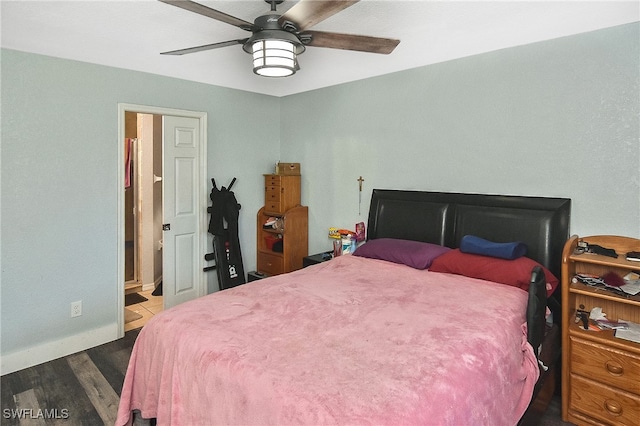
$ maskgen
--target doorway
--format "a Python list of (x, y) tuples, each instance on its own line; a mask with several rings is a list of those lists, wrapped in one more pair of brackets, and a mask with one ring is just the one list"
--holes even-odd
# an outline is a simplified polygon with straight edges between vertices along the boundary
[(124, 160), (125, 164), (124, 215), (125, 251), (125, 303), (124, 314), (125, 332), (145, 325), (148, 320), (163, 309), (162, 286), (162, 221), (163, 217), (162, 186), (162, 116), (157, 114), (145, 114), (127, 111), (125, 117)]
[[(206, 294), (207, 282), (202, 270), (207, 240), (207, 216), (206, 119), (207, 113), (118, 103), (119, 143), (118, 190), (118, 320), (119, 338), (125, 334), (125, 294), (162, 292), (162, 305), (156, 311)], [(189, 217), (189, 210), (192, 218), (189, 234), (184, 231), (184, 219)], [(184, 173), (186, 165), (191, 173)], [(186, 207), (183, 200), (191, 200)]]

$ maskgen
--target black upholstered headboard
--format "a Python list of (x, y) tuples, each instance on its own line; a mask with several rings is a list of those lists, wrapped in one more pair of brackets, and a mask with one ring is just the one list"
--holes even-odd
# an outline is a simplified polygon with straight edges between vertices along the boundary
[(521, 241), (527, 245), (527, 256), (535, 260), (550, 270), (556, 277), (560, 278), (562, 250), (569, 234), (571, 199), (557, 198), (432, 192), (373, 189), (368, 221), (367, 239), (385, 238), (398, 238), (435, 243), (457, 249), (463, 236), (468, 234), (477, 236), (495, 242), (506, 242)]

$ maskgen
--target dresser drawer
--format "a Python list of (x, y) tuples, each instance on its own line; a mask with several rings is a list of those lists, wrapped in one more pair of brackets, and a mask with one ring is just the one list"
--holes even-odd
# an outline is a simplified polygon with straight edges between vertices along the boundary
[(277, 275), (283, 273), (284, 269), (284, 264), (282, 256), (261, 252), (257, 252), (257, 268), (259, 272), (263, 272), (269, 275)]
[(625, 351), (615, 349), (595, 343), (572, 337), (571, 340), (571, 372), (619, 388), (623, 389), (640, 396), (640, 357)]
[(271, 175), (267, 175), (265, 178), (265, 211), (273, 213), (284, 213), (283, 200), (283, 189), (284, 189), (281, 185), (281, 181), (280, 176)]
[(578, 411), (591, 417), (605, 422), (626, 425), (638, 425), (638, 419), (640, 419), (640, 397), (627, 393), (573, 374), (571, 374), (571, 382), (570, 409)]
[(269, 186), (273, 187), (275, 186), (280, 187), (281, 185), (282, 179), (280, 175), (277, 175), (271, 174), (269, 175), (264, 175), (265, 177), (265, 184), (268, 188)]
[(265, 202), (273, 202), (271, 201), (279, 202), (281, 199), (281, 192), (282, 192), (280, 187), (272, 189), (270, 188), (272, 187), (267, 187), (265, 190)]
[(283, 208), (282, 207), (282, 203), (277, 201), (266, 201), (265, 204), (264, 209), (266, 213), (274, 214), (277, 215), (285, 213)]

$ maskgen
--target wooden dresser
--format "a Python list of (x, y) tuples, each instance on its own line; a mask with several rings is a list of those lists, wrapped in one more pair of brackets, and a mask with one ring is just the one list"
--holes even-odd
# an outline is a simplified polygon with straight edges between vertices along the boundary
[[(301, 200), (300, 175), (282, 175), (270, 174), (265, 176), (265, 206), (259, 210), (257, 217), (257, 272), (269, 275), (277, 275), (303, 268), (303, 259), (308, 253), (308, 207), (300, 205)], [(263, 226), (269, 218), (278, 218), (279, 226), (275, 228)]]
[[(562, 347), (563, 351), (562, 374), (562, 419), (578, 425), (602, 424), (621, 425), (640, 425), (640, 344), (616, 337), (613, 330), (593, 331), (584, 329), (581, 322), (575, 322), (579, 310), (589, 312), (595, 307), (600, 307), (609, 320), (625, 320), (640, 324), (640, 294), (632, 297), (624, 297), (603, 289), (572, 281), (576, 273), (590, 274), (601, 277), (611, 271), (622, 277), (632, 271), (640, 272), (640, 262), (625, 260), (625, 252), (640, 251), (640, 240), (626, 237), (610, 236), (594, 236), (580, 238), (573, 235), (564, 246), (562, 270)], [(576, 249), (580, 240), (590, 244), (616, 250), (618, 258), (588, 253), (577, 253)]]
[(297, 175), (283, 175), (270, 174), (264, 175), (265, 181), (265, 203), (264, 208), (266, 213), (276, 215), (282, 215), (288, 210), (301, 204), (301, 176)]

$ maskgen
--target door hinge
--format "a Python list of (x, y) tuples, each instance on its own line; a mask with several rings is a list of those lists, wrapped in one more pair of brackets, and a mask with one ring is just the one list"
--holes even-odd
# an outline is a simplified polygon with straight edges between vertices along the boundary
[(162, 230), (165, 231), (169, 231), (170, 229), (170, 225), (168, 222), (167, 224), (163, 224), (162, 226)]

